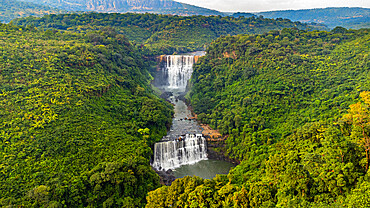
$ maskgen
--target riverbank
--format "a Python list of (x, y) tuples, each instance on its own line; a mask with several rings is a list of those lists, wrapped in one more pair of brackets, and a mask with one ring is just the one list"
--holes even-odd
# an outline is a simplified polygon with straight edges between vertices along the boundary
[(197, 118), (198, 118), (198, 115), (194, 112), (190, 102), (189, 100), (184, 97), (186, 96), (182, 96), (177, 99), (180, 99), (184, 101), (188, 107), (188, 109), (191, 113), (191, 116), (187, 119), (194, 120), (201, 126), (202, 133), (205, 138), (206, 138), (207, 144), (207, 151), (208, 159), (220, 160), (225, 161), (232, 163), (237, 166), (241, 162), (235, 159), (234, 159), (227, 156), (226, 148), (226, 144), (225, 142), (228, 137), (228, 135), (222, 135), (219, 131), (219, 130), (212, 129), (208, 124), (204, 124), (200, 122)]

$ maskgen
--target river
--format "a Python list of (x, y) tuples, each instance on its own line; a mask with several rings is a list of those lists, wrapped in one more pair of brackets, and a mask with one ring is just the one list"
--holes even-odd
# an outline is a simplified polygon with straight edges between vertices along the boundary
[(227, 174), (234, 165), (228, 162), (208, 159), (207, 154), (206, 142), (202, 135), (202, 128), (192, 116), (190, 109), (183, 100), (187, 90), (187, 84), (193, 71), (193, 65), (198, 56), (203, 54), (203, 52), (197, 52), (192, 54), (182, 55), (163, 56), (158, 69), (154, 75), (153, 85), (162, 91), (163, 97), (173, 104), (175, 113), (172, 126), (166, 137), (163, 138), (161, 142), (156, 144), (154, 150), (155, 154), (152, 166), (158, 170), (164, 170), (171, 169), (176, 177), (179, 178), (189, 175), (194, 175), (208, 179), (212, 178), (217, 174)]

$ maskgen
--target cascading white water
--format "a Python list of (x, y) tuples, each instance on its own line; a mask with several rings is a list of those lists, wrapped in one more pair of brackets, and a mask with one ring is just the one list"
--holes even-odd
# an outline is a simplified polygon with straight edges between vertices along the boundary
[[(183, 98), (186, 94), (188, 81), (191, 77), (193, 70), (193, 65), (199, 57), (204, 56), (206, 52), (196, 52), (188, 55), (160, 56), (157, 70), (153, 74), (154, 76), (153, 85), (163, 92), (161, 96), (174, 105), (174, 116), (171, 128), (161, 142), (155, 144), (154, 149), (154, 155), (151, 164), (155, 170), (166, 171), (171, 168), (175, 177), (183, 177), (186, 175), (195, 175), (210, 179), (217, 174), (227, 174), (230, 169), (233, 165), (227, 164), (223, 164), (222, 161), (208, 160), (206, 139), (202, 135), (202, 129), (192, 114), (190, 109), (186, 104)], [(170, 183), (170, 177), (163, 177), (164, 183)], [(164, 173), (160, 173), (162, 176)]]
[(188, 81), (191, 77), (193, 71), (194, 57), (195, 56), (189, 55), (168, 55), (170, 56), (166, 56), (166, 64), (165, 69), (167, 73), (168, 77), (169, 88), (178, 88), (185, 89)]
[(194, 134), (187, 134), (185, 138), (181, 140), (176, 140), (164, 142), (156, 143), (154, 149), (154, 160), (152, 165), (155, 169), (160, 170), (165, 170), (172, 169), (180, 167), (182, 165), (195, 163), (207, 159), (207, 147), (205, 138), (200, 134), (192, 135)]
[[(154, 149), (154, 156), (152, 164), (153, 167), (158, 170), (163, 170), (174, 169), (183, 165), (196, 163), (207, 158), (207, 149), (206, 140), (201, 133), (202, 131), (199, 125), (191, 117), (191, 113), (184, 101), (180, 99), (180, 95), (184, 96), (187, 84), (193, 72), (193, 67), (195, 60), (194, 55), (169, 55), (160, 60), (164, 61), (160, 65), (162, 68), (159, 83), (159, 88), (166, 92), (170, 92), (172, 94), (168, 99), (175, 107), (175, 116), (173, 120), (172, 126), (166, 137), (162, 140), (167, 140), (155, 144)], [(184, 138), (183, 135), (187, 135)]]

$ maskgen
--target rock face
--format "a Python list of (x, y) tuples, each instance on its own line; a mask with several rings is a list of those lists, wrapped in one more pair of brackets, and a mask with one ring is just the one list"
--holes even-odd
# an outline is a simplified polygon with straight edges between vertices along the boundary
[(169, 8), (184, 8), (183, 4), (170, 0), (159, 0), (155, 1), (151, 0), (127, 0), (127, 3), (131, 8), (136, 9), (134, 8), (141, 9), (152, 9)]
[(128, 8), (127, 2), (126, 1), (118, 0), (89, 0), (87, 1), (86, 2), (86, 7), (88, 10), (97, 11), (101, 11), (112, 12), (120, 10), (124, 10)]
[(156, 11), (164, 9), (162, 8), (175, 9), (184, 9), (184, 5), (180, 3), (172, 1), (172, 0), (141, 0), (86, 0), (86, 5), (88, 10), (107, 12), (117, 12), (140, 11)]
[(178, 2), (171, 0), (23, 0), (26, 1), (46, 5), (54, 7), (65, 10), (76, 11), (85, 11), (108, 12), (115, 12), (119, 13), (128, 12), (136, 12), (143, 13), (147, 12), (152, 13), (166, 14), (181, 15), (225, 15), (222, 13), (217, 11), (199, 7), (186, 4)]

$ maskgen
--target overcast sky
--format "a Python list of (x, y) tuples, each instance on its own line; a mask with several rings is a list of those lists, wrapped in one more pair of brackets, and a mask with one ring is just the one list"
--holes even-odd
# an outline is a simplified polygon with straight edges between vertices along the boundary
[(321, 8), (330, 7), (361, 7), (370, 8), (370, 0), (174, 0), (176, 1), (190, 4), (217, 10), (227, 12), (233, 11), (246, 12), (250, 12), (267, 11), (276, 10), (299, 9)]

